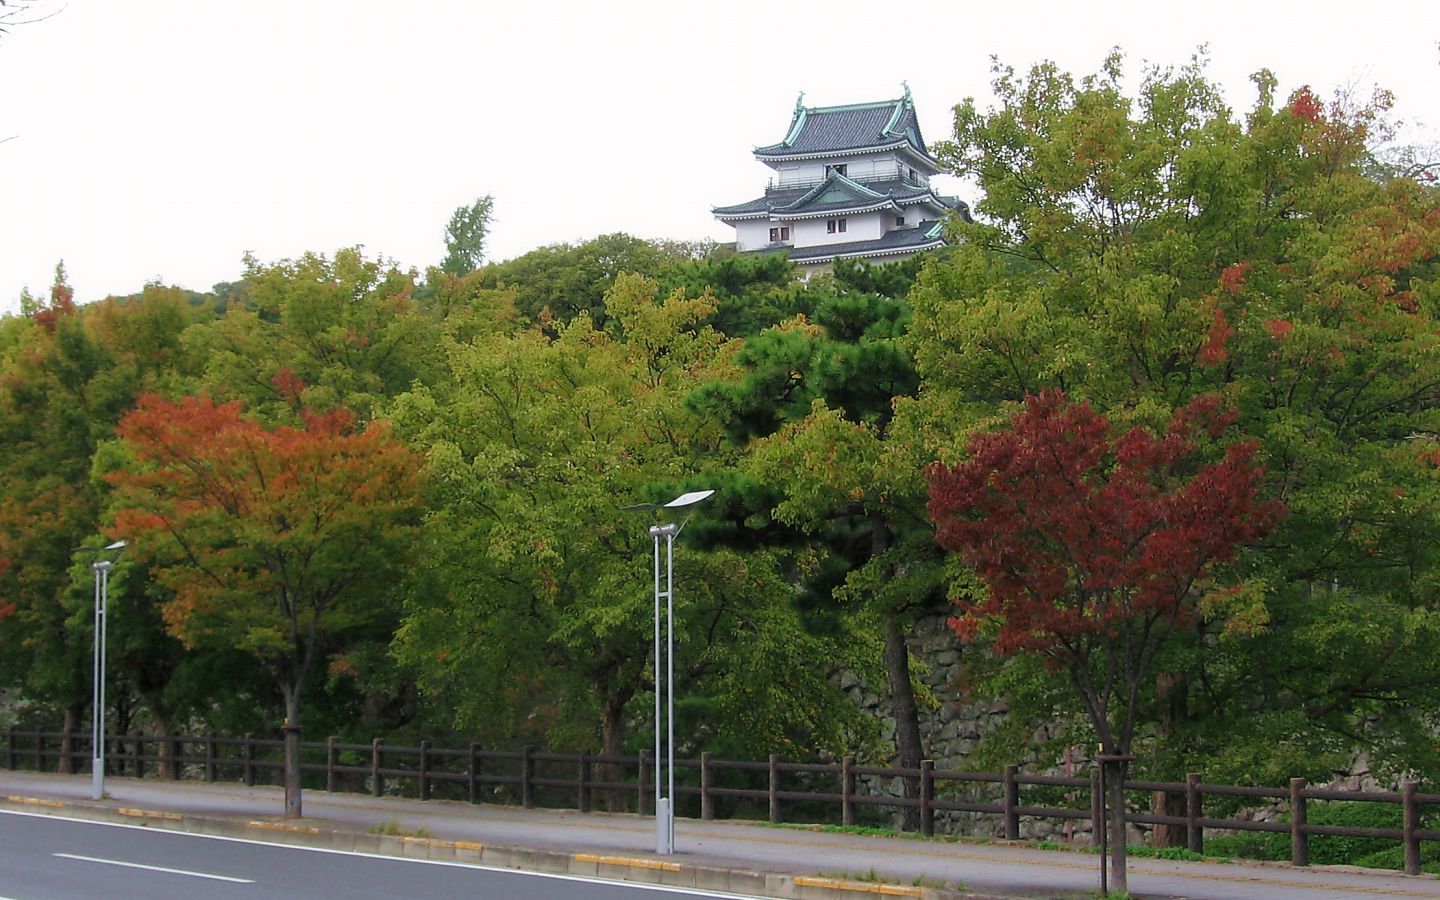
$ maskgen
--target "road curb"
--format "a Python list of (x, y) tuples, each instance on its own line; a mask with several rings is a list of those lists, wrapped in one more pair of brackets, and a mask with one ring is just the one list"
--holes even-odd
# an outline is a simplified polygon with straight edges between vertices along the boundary
[(425, 836), (380, 834), (326, 825), (303, 825), (282, 820), (241, 819), (13, 795), (0, 796), (0, 808), (75, 819), (121, 823), (164, 830), (413, 859), (474, 864), (497, 868), (708, 890), (783, 900), (857, 900), (904, 897), (926, 900), (1010, 900), (1005, 895), (979, 894), (938, 888), (708, 866), (642, 856), (633, 857), (503, 846)]

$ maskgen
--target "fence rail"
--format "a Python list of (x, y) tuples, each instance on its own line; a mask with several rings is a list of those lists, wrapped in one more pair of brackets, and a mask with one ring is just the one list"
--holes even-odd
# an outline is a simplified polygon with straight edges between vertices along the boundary
[[(694, 783), (676, 783), (676, 797), (697, 800), (700, 819), (757, 817), (764, 808), (770, 822), (783, 822), (787, 803), (811, 816), (854, 826), (861, 808), (915, 810), (920, 832), (933, 836), (937, 811), (1002, 817), (1004, 838), (1019, 839), (1022, 819), (1089, 820), (1094, 836), (1102, 829), (1098, 770), (1086, 778), (1021, 773), (1013, 764), (999, 774), (938, 770), (926, 759), (919, 768), (863, 766), (847, 755), (838, 763), (787, 763), (774, 754), (766, 762), (717, 760), (707, 751), (698, 759), (676, 759), (677, 772), (694, 773)], [(528, 746), (516, 751), (434, 747), (426, 740), (416, 746), (344, 743), (333, 737), (323, 742), (301, 742), (301, 772), (330, 792), (368, 790), (376, 796), (412, 788), (421, 801), (433, 799), (439, 786), (452, 799), (569, 807), (590, 813), (596, 794), (607, 796), (610, 808), (631, 808), (644, 815), (655, 772), (653, 755), (619, 756), (553, 752)], [(1185, 782), (1126, 781), (1125, 791), (1183, 796), (1184, 815), (1126, 811), (1127, 823), (1181, 827), (1189, 850), (1203, 853), (1205, 831), (1290, 833), (1292, 866), (1308, 866), (1310, 836), (1343, 836), (1396, 840), (1402, 843), (1405, 873), (1419, 874), (1421, 842), (1440, 842), (1440, 830), (1422, 828), (1422, 808), (1440, 806), (1440, 794), (1420, 793), (1418, 783), (1405, 781), (1398, 791), (1350, 791), (1313, 787), (1297, 777), (1285, 788), (1209, 784), (1192, 772)], [(165, 778), (199, 777), (210, 783), (236, 773), (245, 785), (278, 779), (283, 771), (283, 740), (270, 738), (140, 734), (106, 735), (104, 761), (110, 773), (143, 777), (148, 769)], [(10, 730), (3, 737), (6, 768), (79, 772), (92, 759), (89, 734)], [(1403, 815), (1401, 828), (1345, 827), (1307, 824), (1309, 801), (1399, 804)], [(1291, 822), (1206, 817), (1205, 797), (1246, 798), (1288, 804)], [(1067, 789), (1067, 801), (1086, 803), (1077, 807), (1022, 804), (1023, 787)], [(902, 795), (860, 792), (862, 778), (886, 779), (903, 786)], [(996, 797), (964, 797), (964, 792), (989, 789)]]

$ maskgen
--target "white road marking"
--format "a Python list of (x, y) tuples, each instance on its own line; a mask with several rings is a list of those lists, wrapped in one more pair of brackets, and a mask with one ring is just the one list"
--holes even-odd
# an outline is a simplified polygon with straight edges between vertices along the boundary
[(117, 860), (100, 858), (64, 853), (53, 853), (54, 857), (144, 870), (234, 883), (253, 884), (253, 880), (186, 870), (155, 866)]
[[(0, 810), (0, 815), (63, 821), (75, 824), (141, 831), (151, 834), (259, 846), (271, 849), (365, 858), (396, 863), (469, 869), (567, 882), (598, 883), (620, 886), (640, 892), (669, 892), (676, 895), (714, 900), (764, 900), (753, 895), (687, 887), (535, 871), (489, 865), (405, 857), (292, 844), (279, 844), (257, 840), (179, 831), (122, 823), (79, 819), (42, 813)], [(215, 878), (222, 876), (201, 876)]]

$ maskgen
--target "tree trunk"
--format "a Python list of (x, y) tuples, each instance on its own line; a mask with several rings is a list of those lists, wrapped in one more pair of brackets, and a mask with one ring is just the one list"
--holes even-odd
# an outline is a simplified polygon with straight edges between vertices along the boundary
[(72, 774), (75, 770), (72, 754), (74, 753), (74, 735), (80, 716), (80, 707), (67, 706), (63, 712), (61, 753), (57, 770), (59, 774)]
[[(602, 743), (600, 755), (610, 757), (618, 757), (623, 753), (624, 731), (623, 713), (628, 697), (609, 696), (602, 705)], [(616, 789), (605, 792), (606, 808), (612, 812), (622, 812), (626, 810), (633, 791)], [(599, 767), (600, 780), (611, 783), (620, 783), (622, 776), (620, 764), (606, 763)]]
[[(885, 630), (884, 659), (895, 721), (895, 742), (898, 767), (918, 769), (924, 756), (918, 718), (918, 709), (913, 690), (909, 661), (909, 654), (904, 635), (893, 613), (886, 615), (884, 624)], [(919, 811), (917, 807), (905, 807), (902, 826), (907, 830), (916, 830), (919, 826)], [(904, 797), (918, 800), (919, 792), (918, 779), (902, 778)]]
[[(1178, 725), (1188, 718), (1188, 678), (1184, 672), (1161, 672), (1156, 675), (1156, 692), (1159, 703), (1159, 732), (1168, 737), (1174, 733)], [(1152, 813), (1156, 815), (1182, 817), (1186, 814), (1185, 794), (1157, 790), (1152, 797)], [(1182, 847), (1187, 845), (1187, 831), (1184, 825), (1156, 824), (1151, 836), (1151, 845), (1157, 847)], [(1170, 780), (1174, 780), (1176, 773), (1170, 772)]]
[(164, 739), (171, 735), (171, 718), (164, 709), (147, 701), (150, 712), (154, 730), (162, 739), (157, 742), (157, 761), (156, 770), (157, 778), (164, 780), (173, 780), (179, 778), (178, 767), (174, 759), (174, 742)]
[(1106, 797), (1108, 805), (1108, 828), (1110, 835), (1109, 858), (1109, 879), (1108, 890), (1123, 894), (1128, 892), (1126, 868), (1127, 864), (1127, 841), (1124, 782), (1128, 775), (1129, 760), (1119, 759), (1106, 761)]
[(300, 720), (298, 690), (284, 689), (286, 708), (286, 721), (283, 729), (284, 737), (284, 817), (288, 819), (302, 818), (300, 763)]

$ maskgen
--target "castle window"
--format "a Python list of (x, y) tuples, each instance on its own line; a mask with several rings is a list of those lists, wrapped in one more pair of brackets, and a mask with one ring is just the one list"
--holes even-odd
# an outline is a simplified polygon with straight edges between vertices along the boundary
[(830, 219), (826, 221), (827, 233), (833, 234), (846, 232), (847, 221), (844, 217), (839, 219)]
[(790, 237), (790, 228), (786, 225), (781, 227), (773, 227), (769, 229), (769, 238), (772, 243), (783, 241), (788, 241)]
[(896, 227), (905, 225), (905, 216), (896, 216), (895, 221)]
[(837, 174), (843, 176), (847, 175), (848, 164), (837, 164), (835, 165), (827, 165), (826, 168), (827, 175), (832, 174)]

